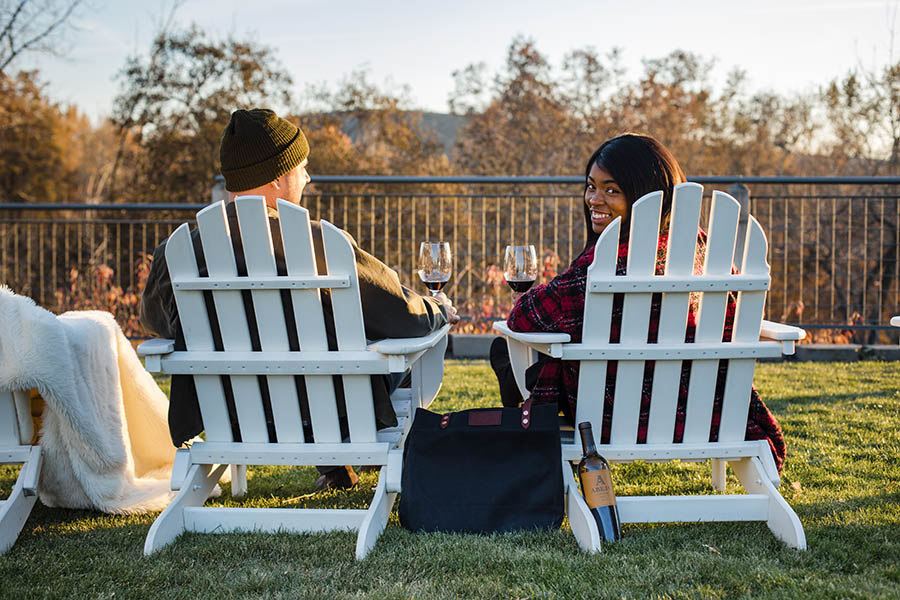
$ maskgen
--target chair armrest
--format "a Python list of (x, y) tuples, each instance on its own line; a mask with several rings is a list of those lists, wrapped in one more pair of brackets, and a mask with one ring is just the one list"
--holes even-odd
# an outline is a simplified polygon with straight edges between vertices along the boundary
[(785, 355), (793, 355), (795, 350), (795, 342), (803, 339), (807, 336), (805, 330), (797, 327), (783, 324), (762, 319), (760, 329), (760, 336), (766, 338), (782, 342), (782, 353)]
[(140, 355), (145, 356), (167, 354), (174, 351), (174, 339), (154, 338), (145, 341), (138, 345), (136, 352)]
[(158, 373), (162, 371), (161, 364), (161, 356), (170, 353), (174, 351), (174, 340), (162, 338), (154, 338), (141, 343), (136, 350), (138, 354), (145, 357), (145, 369), (151, 373)]
[(387, 355), (407, 355), (424, 351), (436, 345), (449, 331), (451, 325), (445, 325), (440, 329), (424, 336), (413, 338), (395, 338), (379, 340), (368, 345), (368, 349)]
[(900, 316), (893, 316), (890, 320), (890, 324), (895, 327), (900, 327)]
[(493, 329), (503, 335), (523, 343), (528, 344), (545, 345), (567, 343), (571, 341), (571, 337), (569, 334), (556, 332), (517, 332), (509, 329), (506, 321), (498, 321), (493, 323)]
[(557, 358), (562, 356), (562, 344), (569, 342), (571, 338), (570, 334), (555, 332), (517, 332), (510, 329), (505, 321), (496, 321), (492, 326), (494, 330), (504, 336), (507, 342), (511, 368), (518, 388), (523, 398), (528, 398), (530, 394), (525, 384), (525, 371), (536, 359), (535, 351)]
[(793, 326), (783, 324), (766, 320), (761, 320), (760, 335), (763, 337), (779, 341), (798, 341), (806, 338), (806, 333), (803, 329)]

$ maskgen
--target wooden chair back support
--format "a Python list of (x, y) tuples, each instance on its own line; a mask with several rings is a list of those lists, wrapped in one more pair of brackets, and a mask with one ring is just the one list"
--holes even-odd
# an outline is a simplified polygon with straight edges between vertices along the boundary
[[(655, 275), (663, 192), (649, 194), (633, 205), (626, 274), (616, 276), (620, 219), (609, 225), (598, 240), (593, 264), (589, 267), (582, 343), (565, 345), (562, 358), (581, 360), (576, 422), (591, 421), (596, 432), (601, 430), (603, 401), (607, 372), (607, 356), (615, 355), (618, 361), (609, 445), (636, 444), (645, 362), (655, 361), (646, 444), (672, 444), (683, 360), (692, 360), (683, 443), (709, 442), (715, 388), (720, 358), (729, 361), (718, 436), (718, 442), (743, 441), (756, 357), (781, 356), (781, 343), (758, 341), (769, 276), (766, 239), (760, 224), (750, 216), (740, 273), (731, 274), (740, 205), (729, 195), (714, 191), (707, 233), (707, 247), (699, 273), (694, 271), (703, 187), (690, 183), (677, 186), (668, 228), (668, 243), (665, 253), (665, 278)], [(647, 343), (652, 294), (662, 293), (657, 343)], [(614, 294), (624, 294), (619, 343), (609, 343)], [(736, 293), (736, 311), (731, 342), (722, 342), (728, 293)], [(698, 305), (695, 343), (685, 343), (685, 332), (692, 293)]]
[[(261, 197), (244, 197), (236, 200), (240, 231), (229, 231), (224, 203), (213, 204), (198, 213), (197, 218), (209, 278), (200, 278), (187, 224), (181, 225), (168, 242), (166, 255), (188, 352), (214, 352), (212, 328), (203, 294), (211, 291), (225, 352), (193, 369), (207, 441), (233, 441), (221, 375), (230, 379), (242, 442), (269, 443), (259, 377), (265, 377), (278, 442), (301, 443), (305, 441), (294, 375), (304, 375), (313, 437), (316, 442), (341, 443), (334, 375), (338, 377), (345, 393), (350, 442), (370, 443), (377, 441), (370, 375), (389, 372), (387, 361), (366, 356), (366, 343), (353, 250), (343, 233), (328, 222), (321, 222), (327, 265), (317, 265), (307, 209), (282, 202), (279, 211), (287, 276), (279, 276), (264, 201)], [(334, 321), (338, 349), (329, 352), (321, 292), (329, 289), (335, 313), (342, 316)], [(278, 363), (279, 353), (289, 353), (285, 308), (293, 311), (302, 358)], [(240, 236), (248, 276), (239, 277), (232, 236)], [(250, 290), (255, 322), (248, 322), (241, 293)], [(258, 329), (262, 353), (252, 351), (250, 327)], [(291, 307), (283, 306), (281, 289), (290, 293)]]

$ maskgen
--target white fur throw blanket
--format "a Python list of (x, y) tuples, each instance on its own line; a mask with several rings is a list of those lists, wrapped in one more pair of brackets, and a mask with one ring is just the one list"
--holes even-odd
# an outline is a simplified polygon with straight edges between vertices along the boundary
[(12, 390), (38, 388), (45, 401), (39, 444), (43, 454), (39, 491), (41, 501), (47, 506), (92, 509), (108, 513), (123, 514), (162, 510), (172, 498), (169, 481), (175, 450), (170, 440), (167, 423), (168, 400), (141, 364), (133, 349), (110, 313), (97, 311), (73, 311), (57, 316), (35, 305), (30, 298), (15, 294), (0, 284), (0, 388)]

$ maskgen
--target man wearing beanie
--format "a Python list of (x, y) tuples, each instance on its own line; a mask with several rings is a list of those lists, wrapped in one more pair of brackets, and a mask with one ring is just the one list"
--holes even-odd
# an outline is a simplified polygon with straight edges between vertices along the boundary
[[(310, 149), (305, 136), (299, 128), (267, 109), (235, 110), (223, 133), (220, 145), (221, 170), (230, 197), (225, 210), (232, 230), (239, 228), (233, 198), (242, 195), (258, 195), (266, 198), (273, 246), (279, 274), (286, 274), (276, 200), (281, 199), (300, 205), (303, 190), (310, 179), (306, 169)], [(351, 241), (356, 259), (366, 336), (369, 340), (422, 336), (459, 319), (450, 301), (443, 294), (437, 299), (422, 296), (402, 285), (395, 271), (359, 247), (350, 235), (344, 232)], [(185, 349), (166, 260), (164, 241), (154, 252), (150, 272), (142, 297), (140, 318), (144, 328), (162, 337), (175, 339), (176, 349)], [(169, 425), (173, 443), (178, 447), (201, 432), (202, 422), (192, 376), (172, 376), (169, 413)], [(395, 426), (397, 422), (390, 400), (390, 393), (399, 381), (398, 377), (372, 376), (376, 423), (379, 428)], [(322, 475), (317, 482), (318, 488), (355, 486), (358, 479), (351, 467), (320, 467)], [(320, 223), (312, 220), (311, 225), (318, 264), (325, 264)], [(336, 347), (328, 291), (323, 291), (323, 300), (326, 305), (326, 329), (330, 347)], [(201, 277), (206, 274), (199, 234), (195, 228), (192, 237)], [(247, 275), (242, 252), (236, 248), (235, 256), (239, 275)], [(299, 350), (299, 345), (294, 327), (287, 327), (291, 350)], [(286, 318), (293, 320), (289, 293), (282, 291)], [(252, 307), (250, 291), (243, 291), (245, 309), (252, 323)], [(213, 326), (214, 343), (217, 350), (223, 349), (218, 328)], [(251, 327), (251, 344), (256, 351), (260, 348), (257, 332)], [(211, 293), (206, 293), (210, 316), (214, 315)], [(261, 386), (264, 404), (269, 402), (266, 386)], [(274, 426), (269, 422), (269, 438), (274, 441)], [(228, 397), (229, 410), (233, 410), (233, 399)], [(235, 439), (239, 441), (239, 432), (235, 426)], [(305, 385), (298, 385), (298, 390), (305, 391)], [(226, 397), (231, 390), (226, 386)]]

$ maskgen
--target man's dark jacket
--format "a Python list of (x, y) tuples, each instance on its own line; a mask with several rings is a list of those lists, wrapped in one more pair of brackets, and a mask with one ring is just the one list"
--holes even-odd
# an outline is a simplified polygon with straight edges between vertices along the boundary
[[(423, 336), (440, 328), (447, 322), (444, 309), (438, 301), (418, 294), (401, 284), (396, 272), (370, 254), (359, 248), (351, 236), (344, 232), (351, 241), (355, 254), (366, 337), (370, 340)], [(165, 241), (154, 251), (150, 272), (142, 297), (140, 318), (144, 328), (161, 337), (175, 339), (176, 350), (185, 350), (184, 341), (165, 257)], [(200, 433), (203, 428), (197, 396), (192, 376), (172, 376), (169, 413), (170, 434), (176, 447)], [(396, 417), (389, 399), (388, 376), (372, 376), (376, 423), (378, 429), (397, 425)], [(227, 202), (226, 208), (239, 275), (247, 275), (234, 202)], [(278, 274), (286, 275), (281, 231), (276, 211), (268, 208), (269, 221)], [(289, 291), (281, 291), (291, 350), (300, 350)], [(336, 343), (329, 291), (323, 290), (322, 296), (329, 347), (335, 349)], [(255, 326), (251, 294), (245, 290), (243, 296), (254, 351), (260, 349), (258, 332)], [(223, 349), (211, 293), (205, 292), (216, 350)], [(318, 221), (311, 221), (317, 264), (324, 265), (324, 256), (321, 228)], [(205, 277), (207, 273), (199, 232), (195, 228), (191, 234), (200, 275)], [(305, 387), (299, 377), (297, 388), (301, 398), (301, 407), (306, 408)], [(268, 392), (264, 377), (259, 377), (264, 404), (268, 405)], [(339, 405), (343, 409), (342, 389), (336, 385)], [(225, 385), (226, 396), (230, 396), (230, 385)], [(231, 411), (233, 400), (229, 397), (228, 402)], [(270, 425), (270, 439), (275, 431)]]

